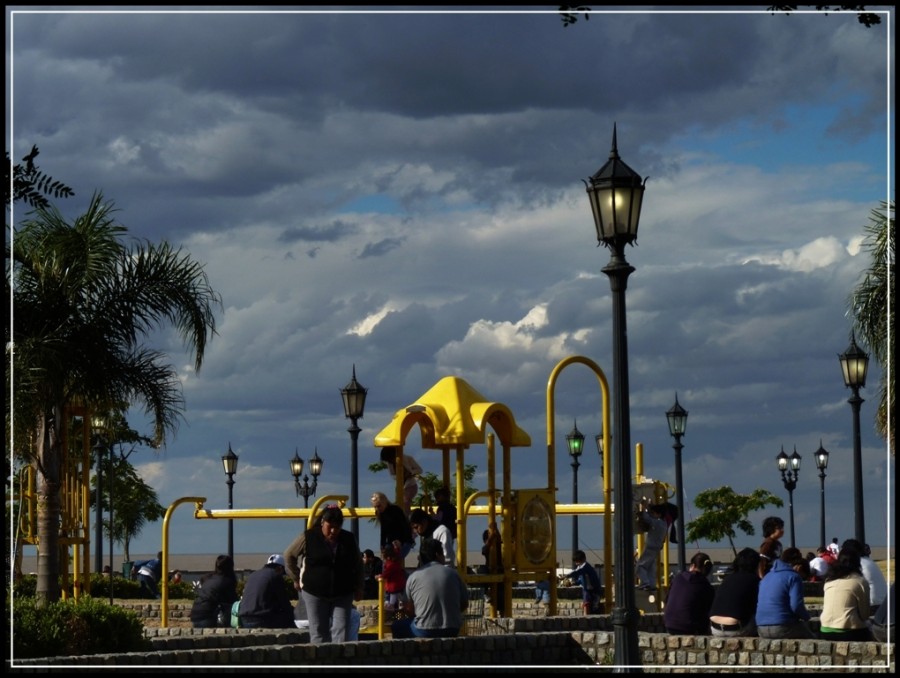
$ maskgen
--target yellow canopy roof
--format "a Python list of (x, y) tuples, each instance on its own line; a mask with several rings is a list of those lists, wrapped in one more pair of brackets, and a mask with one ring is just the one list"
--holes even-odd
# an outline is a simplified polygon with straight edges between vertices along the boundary
[(413, 426), (419, 424), (422, 434), (422, 449), (437, 449), (462, 445), (485, 444), (488, 424), (493, 428), (503, 445), (514, 447), (531, 446), (530, 436), (516, 424), (514, 415), (506, 405), (489, 401), (463, 379), (449, 376), (443, 378), (412, 404), (397, 411), (389, 425), (376, 435), (374, 442), (376, 447), (399, 446), (404, 445), (406, 437)]

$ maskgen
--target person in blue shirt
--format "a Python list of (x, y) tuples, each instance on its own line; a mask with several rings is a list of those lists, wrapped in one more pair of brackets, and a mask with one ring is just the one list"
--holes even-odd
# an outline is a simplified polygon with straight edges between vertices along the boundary
[(780, 558), (774, 561), (771, 568), (762, 578), (759, 585), (757, 609), (755, 618), (759, 637), (772, 639), (793, 638), (816, 638), (815, 634), (809, 626), (810, 615), (806, 608), (803, 593), (803, 579), (798, 571), (807, 563), (799, 549), (791, 547), (784, 550)]
[(599, 601), (604, 591), (598, 574), (595, 568), (587, 563), (586, 554), (581, 550), (576, 550), (573, 555), (574, 570), (563, 577), (572, 581), (577, 585), (581, 585), (583, 589), (583, 610), (585, 615), (599, 613)]
[(160, 551), (155, 559), (150, 559), (136, 562), (132, 568), (132, 572), (139, 582), (141, 587), (141, 593), (147, 592), (150, 597), (157, 599), (161, 597), (158, 590), (158, 583), (162, 577), (162, 552)]

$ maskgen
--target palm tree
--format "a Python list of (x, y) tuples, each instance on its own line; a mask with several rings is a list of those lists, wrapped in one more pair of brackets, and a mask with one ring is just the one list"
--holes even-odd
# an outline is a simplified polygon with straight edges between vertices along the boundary
[(113, 221), (114, 207), (95, 193), (86, 213), (69, 224), (54, 206), (37, 207), (13, 233), (7, 248), (7, 295), (13, 299), (13, 321), (6, 327), (7, 385), (13, 389), (13, 410), (7, 403), (7, 426), (15, 422), (15, 451), (38, 468), (37, 531), (39, 541), (37, 595), (42, 604), (59, 600), (59, 542), (61, 465), (64, 457), (62, 429), (67, 406), (79, 401), (92, 409), (102, 411), (112, 403), (141, 404), (153, 421), (153, 440), (157, 448), (176, 430), (185, 404), (177, 374), (164, 354), (143, 344), (149, 333), (171, 324), (177, 329), (187, 349), (193, 353), (195, 370), (201, 367), (208, 340), (216, 333), (213, 309), (221, 306), (221, 298), (210, 286), (202, 266), (168, 244), (135, 240), (128, 246), (122, 242), (127, 229)]
[(871, 256), (871, 263), (860, 282), (850, 295), (849, 306), (854, 332), (867, 345), (882, 368), (879, 390), (879, 403), (876, 415), (876, 430), (888, 442), (892, 455), (894, 452), (894, 435), (895, 389), (893, 383), (888, 385), (894, 374), (894, 351), (889, 351), (889, 337), (895, 337), (893, 305), (889, 305), (889, 297), (896, 303), (895, 289), (888, 289), (889, 284), (894, 285), (895, 242), (894, 235), (894, 201), (881, 201), (879, 209), (871, 210), (869, 223), (864, 228), (866, 235), (864, 246)]

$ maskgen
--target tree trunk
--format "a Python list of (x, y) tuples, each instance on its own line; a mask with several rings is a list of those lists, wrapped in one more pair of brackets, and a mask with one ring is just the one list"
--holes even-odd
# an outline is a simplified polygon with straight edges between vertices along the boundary
[(62, 408), (56, 408), (50, 424), (43, 416), (38, 424), (37, 449), (38, 467), (37, 500), (37, 526), (38, 546), (36, 596), (38, 605), (44, 606), (60, 599), (59, 575), (60, 571), (59, 534), (61, 519), (60, 490), (61, 461), (60, 438), (56, 427), (61, 420)]

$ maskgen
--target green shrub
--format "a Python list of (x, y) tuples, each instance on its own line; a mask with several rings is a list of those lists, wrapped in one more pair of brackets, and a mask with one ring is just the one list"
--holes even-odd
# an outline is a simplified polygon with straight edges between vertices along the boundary
[[(91, 596), (82, 596), (78, 599), (61, 600), (39, 608), (37, 598), (22, 596), (17, 593), (13, 606), (13, 657), (23, 658), (131, 652), (150, 650), (149, 640), (145, 639), (143, 623), (136, 613), (107, 603)], [(9, 599), (7, 595), (6, 612), (10, 618)]]

